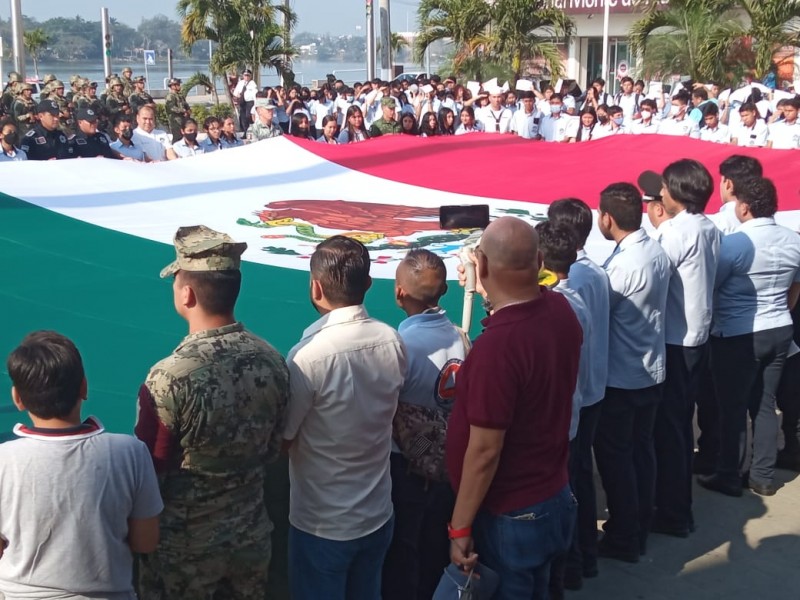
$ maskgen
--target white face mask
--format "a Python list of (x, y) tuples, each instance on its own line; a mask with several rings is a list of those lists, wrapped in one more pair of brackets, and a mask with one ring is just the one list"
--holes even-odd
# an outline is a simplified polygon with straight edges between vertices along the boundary
[(652, 112), (648, 110), (642, 110), (641, 112), (641, 116), (643, 120), (647, 120), (651, 118), (652, 116)]
[(682, 109), (682, 107), (678, 105), (671, 105), (670, 110), (670, 115), (674, 116), (678, 116), (680, 113)]

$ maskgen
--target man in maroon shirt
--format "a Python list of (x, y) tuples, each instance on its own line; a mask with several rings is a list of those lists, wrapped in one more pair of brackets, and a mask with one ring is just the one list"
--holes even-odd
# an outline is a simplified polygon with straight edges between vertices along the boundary
[(550, 560), (569, 547), (577, 504), (569, 488), (567, 471), (568, 439), (572, 399), (576, 384), (582, 333), (576, 317), (564, 296), (537, 285), (541, 260), (536, 232), (526, 223), (514, 217), (504, 217), (489, 225), (475, 253), (478, 277), (494, 312), (483, 322), (485, 329), (462, 366), (456, 384), (456, 400), (449, 423), (447, 441), (447, 466), (457, 497), (450, 525), (451, 560), (467, 571), (476, 565), (479, 553), (482, 563), (499, 573), (500, 584), (495, 600), (547, 599)]

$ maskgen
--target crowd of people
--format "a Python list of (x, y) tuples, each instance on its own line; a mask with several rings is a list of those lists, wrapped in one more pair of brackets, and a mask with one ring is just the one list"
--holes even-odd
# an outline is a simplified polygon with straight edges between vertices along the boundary
[[(0, 592), (14, 598), (61, 591), (83, 597), (134, 598), (133, 553), (138, 556), (137, 592), (141, 598), (263, 598), (268, 585), (274, 522), (285, 518), (268, 507), (267, 491), (281, 483), (267, 476), (266, 464), (288, 452), (289, 490), (288, 577), (294, 600), (430, 600), (451, 575), (496, 574), (495, 600), (558, 599), (599, 574), (598, 556), (635, 564), (646, 552), (650, 533), (686, 538), (693, 533), (692, 477), (709, 490), (730, 496), (776, 494), (775, 468), (800, 469), (798, 358), (800, 354), (800, 234), (776, 224), (777, 191), (755, 158), (735, 154), (720, 164), (722, 209), (706, 217), (714, 186), (710, 172), (696, 160), (679, 160), (660, 173), (644, 172), (637, 183), (612, 183), (601, 192), (596, 227), (616, 247), (601, 267), (583, 249), (596, 221), (587, 203), (575, 197), (556, 201), (536, 228), (515, 217), (498, 218), (486, 228), (472, 257), (487, 316), (475, 341), (452, 323), (439, 302), (448, 289), (443, 259), (426, 249), (410, 250), (397, 267), (393, 300), (406, 316), (397, 330), (370, 317), (363, 304), (371, 284), (369, 251), (360, 241), (337, 234), (319, 244), (310, 259), (309, 299), (321, 318), (309, 325), (286, 358), (235, 319), (245, 244), (203, 226), (181, 227), (175, 235), (176, 260), (160, 272), (172, 282), (172, 302), (190, 331), (172, 354), (155, 364), (139, 390), (135, 437), (105, 433), (99, 419), (80, 416), (88, 388), (79, 352), (70, 340), (54, 332), (32, 332), (7, 359), (14, 403), (33, 421), (14, 430), (20, 439), (0, 445), (0, 537)], [(606, 494), (607, 518), (598, 533), (593, 456)], [(778, 451), (778, 403), (783, 413), (784, 448)], [(555, 276), (551, 287), (539, 285), (543, 269)], [(702, 434), (696, 445), (692, 425), (696, 411)], [(641, 227), (645, 212), (655, 229), (651, 236)], [(749, 416), (753, 445), (746, 446)]]
[[(237, 116), (208, 118), (198, 124), (181, 90), (181, 80), (171, 78), (165, 102), (167, 121), (160, 130), (154, 119), (140, 124), (139, 111), (147, 107), (155, 118), (154, 100), (145, 90), (145, 80), (126, 69), (121, 76), (108, 79), (106, 92), (97, 97), (97, 84), (77, 75), (70, 78), (70, 92), (53, 76), (48, 76), (38, 105), (31, 98), (32, 88), (12, 72), (0, 103), (2, 133), (0, 161), (101, 156), (149, 162), (189, 157), (283, 135), (331, 144), (354, 143), (381, 136), (398, 134), (427, 137), (481, 133), (509, 134), (532, 140), (565, 143), (585, 142), (610, 136), (656, 134), (687, 137), (740, 147), (800, 148), (799, 97), (794, 89), (770, 91), (763, 86), (750, 84), (733, 92), (713, 83), (682, 82), (668, 88), (651, 86), (646, 94), (644, 82), (625, 77), (620, 82), (620, 93), (607, 93), (605, 80), (597, 78), (583, 94), (573, 83), (548, 85), (539, 90), (531, 81), (521, 80), (514, 91), (493, 82), (463, 86), (454, 77), (422, 76), (415, 83), (407, 79), (391, 82), (376, 79), (351, 86), (332, 78), (317, 90), (297, 85), (259, 88), (248, 69), (230, 88)], [(125, 130), (142, 133), (141, 139), (124, 137)]]

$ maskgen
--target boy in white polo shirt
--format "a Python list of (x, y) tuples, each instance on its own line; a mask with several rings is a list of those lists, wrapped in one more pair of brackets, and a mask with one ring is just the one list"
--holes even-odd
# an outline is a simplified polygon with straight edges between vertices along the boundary
[(155, 551), (159, 536), (158, 516), (163, 508), (153, 464), (145, 445), (131, 436), (106, 433), (97, 418), (81, 419), (81, 406), (87, 395), (87, 384), (79, 351), (69, 339), (50, 330), (30, 333), (8, 358), (7, 369), (12, 381), (12, 400), (18, 409), (28, 411), (33, 426), (17, 425), (13, 432), (20, 438), (0, 445), (0, 534), (5, 546), (0, 563), (0, 596), (7, 598), (102, 598), (108, 600), (136, 600), (132, 584), (133, 554)]

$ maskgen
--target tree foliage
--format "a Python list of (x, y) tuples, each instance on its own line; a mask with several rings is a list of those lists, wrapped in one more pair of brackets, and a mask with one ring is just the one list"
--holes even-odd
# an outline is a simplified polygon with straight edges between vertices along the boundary
[(23, 32), (23, 39), (26, 52), (32, 58), (34, 65), (34, 69), (37, 80), (39, 79), (38, 61), (42, 53), (48, 46), (49, 38), (42, 28), (38, 28)]

